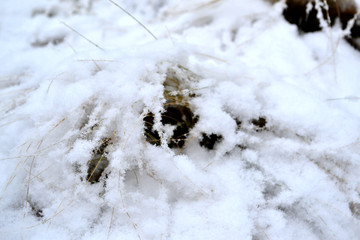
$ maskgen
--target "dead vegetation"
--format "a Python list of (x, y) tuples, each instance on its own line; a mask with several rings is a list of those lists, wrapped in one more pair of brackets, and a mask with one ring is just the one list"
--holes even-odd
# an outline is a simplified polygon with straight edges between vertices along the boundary
[[(161, 124), (164, 126), (168, 125), (172, 126), (172, 133), (170, 139), (165, 140), (170, 148), (182, 148), (187, 140), (190, 131), (198, 121), (198, 116), (196, 116), (190, 106), (189, 101), (192, 98), (196, 96), (188, 87), (188, 82), (195, 79), (196, 75), (182, 66), (177, 66), (176, 69), (169, 69), (166, 75), (166, 78), (164, 82), (164, 97), (166, 101), (164, 105), (164, 112), (161, 113)], [(159, 146), (161, 145), (161, 138), (158, 130), (154, 129), (153, 128), (155, 122), (154, 113), (150, 112), (144, 117), (144, 123), (145, 127), (144, 131), (146, 139), (149, 143)]]
[(104, 170), (108, 167), (109, 163), (109, 161), (107, 157), (108, 151), (107, 153), (106, 148), (111, 144), (112, 144), (113, 139), (110, 137), (108, 138), (104, 138), (101, 143), (97, 148), (93, 150), (93, 154), (91, 159), (88, 163), (88, 165), (87, 178), (86, 176), (87, 181), (93, 184), (99, 182), (101, 177), (107, 177), (103, 175)]
[[(314, 32), (322, 30), (326, 26), (330, 27), (334, 26), (338, 19), (343, 30), (350, 28), (349, 34), (345, 36), (345, 40), (358, 50), (360, 49), (359, 39), (360, 35), (360, 21), (358, 15), (358, 10), (356, 2), (352, 0), (286, 0), (286, 6), (283, 11), (283, 16), (289, 23), (297, 25), (300, 33)], [(278, 0), (267, 0), (273, 3), (280, 1)]]

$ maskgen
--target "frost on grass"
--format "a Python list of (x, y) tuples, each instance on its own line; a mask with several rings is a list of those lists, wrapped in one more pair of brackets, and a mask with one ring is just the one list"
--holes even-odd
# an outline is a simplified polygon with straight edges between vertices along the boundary
[[(1, 31), (2, 65), (0, 72), (0, 230), (1, 238), (14, 239), (250, 239), (332, 239), (357, 239), (359, 235), (359, 221), (360, 185), (358, 180), (360, 152), (359, 97), (360, 87), (359, 54), (343, 41), (344, 30), (335, 24), (330, 35), (328, 29), (300, 36), (296, 28), (283, 19), (283, 5), (279, 3), (272, 6), (264, 1), (212, 1), (198, 0), (184, 5), (183, 1), (123, 1), (124, 5), (158, 37), (157, 42), (139, 25), (107, 1), (53, 1), (2, 3), (3, 22)], [(79, 33), (72, 31), (58, 21), (63, 21)], [(61, 35), (59, 45), (52, 42)], [(103, 50), (90, 43), (87, 39), (101, 46)], [(38, 40), (41, 46), (31, 45)]]

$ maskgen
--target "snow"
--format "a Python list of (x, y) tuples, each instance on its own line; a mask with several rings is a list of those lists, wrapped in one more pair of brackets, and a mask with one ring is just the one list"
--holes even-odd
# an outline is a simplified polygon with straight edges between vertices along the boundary
[[(157, 40), (128, 15), (109, 1), (91, 0), (52, 0), (26, 1), (1, 1), (0, 50), (0, 195), (0, 239), (312, 239), (360, 239), (360, 215), (356, 208), (360, 203), (360, 184), (358, 174), (360, 170), (360, 67), (360, 54), (343, 39), (344, 32), (336, 25), (318, 32), (299, 35), (297, 27), (286, 22), (281, 15), (283, 2), (272, 5), (265, 1), (226, 0), (218, 1), (198, 0), (186, 3), (178, 0), (115, 1), (140, 21), (156, 36)], [(164, 82), (170, 70), (181, 82), (182, 94), (194, 93), (185, 99), (198, 119), (183, 148), (168, 148), (167, 143), (175, 127), (161, 123), (161, 114), (165, 111)], [(97, 150), (109, 162), (98, 183), (87, 182), (89, 162)], [(158, 131), (162, 138), (158, 146), (145, 141), (143, 119), (150, 111), (155, 115), (153, 129)], [(204, 133), (222, 136), (212, 150), (199, 146)], [(256, 120), (266, 118), (266, 127), (256, 126)], [(106, 138), (110, 141), (104, 153), (100, 150)]]

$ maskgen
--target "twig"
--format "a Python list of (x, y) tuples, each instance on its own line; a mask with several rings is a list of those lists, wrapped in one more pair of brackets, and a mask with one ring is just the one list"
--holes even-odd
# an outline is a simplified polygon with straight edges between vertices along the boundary
[(97, 68), (98, 71), (102, 71), (101, 67), (98, 65), (96, 61), (92, 59), (92, 61)]
[(112, 3), (119, 8), (129, 16), (133, 19), (141, 26), (156, 40), (158, 40), (158, 38), (143, 24), (131, 14), (126, 10), (115, 2), (111, 0), (108, 0)]
[(123, 194), (121, 188), (121, 172), (119, 169), (118, 174), (118, 188), (120, 195), (122, 205), (123, 209), (123, 210), (127, 216), (133, 227), (137, 234), (138, 239), (141, 240), (141, 237), (139, 231), (137, 227), (137, 225), (133, 220), (127, 209), (126, 205), (125, 204)]
[(87, 38), (83, 35), (67, 24), (65, 22), (61, 21), (62, 25), (63, 24), (71, 30), (80, 36), (85, 39), (92, 44), (98, 48), (104, 51), (104, 49), (89, 39)]
[(112, 226), (113, 220), (114, 215), (115, 207), (113, 207), (112, 212), (110, 223), (107, 236), (107, 239), (109, 239), (110, 234)]
[(352, 96), (348, 96), (350, 97), (335, 98), (330, 98), (325, 100), (327, 101), (331, 101), (344, 100), (355, 101), (360, 100), (360, 97)]
[(29, 194), (31, 179), (33, 164), (34, 166), (35, 157), (33, 157), (31, 163), (29, 173), (28, 182), (27, 182), (26, 199), (24, 209), (23, 221), (25, 219), (26, 215), (27, 208), (29, 201)]

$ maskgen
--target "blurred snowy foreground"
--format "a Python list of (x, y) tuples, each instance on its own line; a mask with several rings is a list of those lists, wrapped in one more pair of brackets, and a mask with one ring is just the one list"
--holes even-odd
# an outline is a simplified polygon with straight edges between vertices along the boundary
[[(344, 33), (338, 25), (315, 33), (299, 34), (297, 27), (286, 22), (282, 15), (283, 3), (272, 4), (261, 0), (201, 0), (189, 1), (171, 0), (115, 1), (146, 26), (147, 30), (113, 3), (105, 0), (42, 0), (32, 1), (14, 0), (0, 2), (0, 113), (0, 239), (240, 239), (244, 240), (303, 239), (360, 239), (360, 54), (343, 39)], [(182, 136), (175, 134), (179, 129), (185, 131)]]

